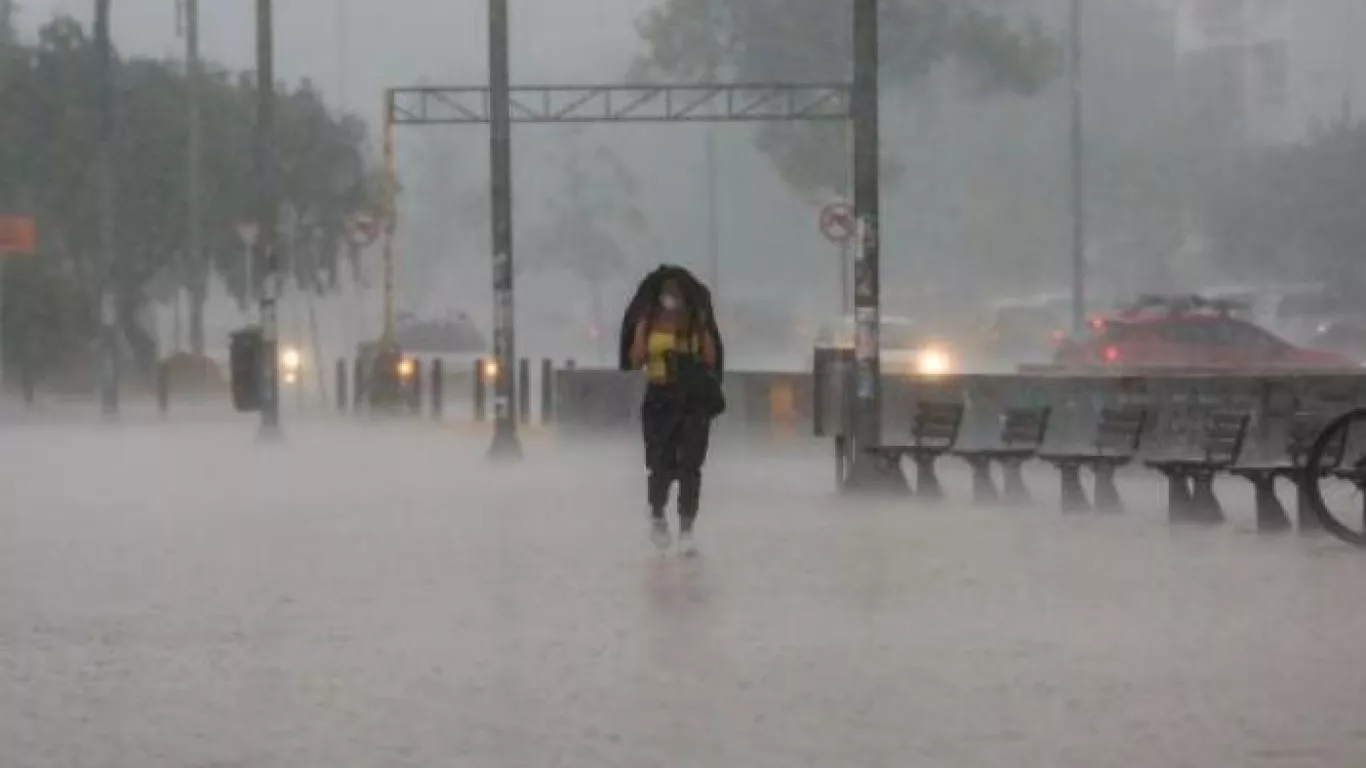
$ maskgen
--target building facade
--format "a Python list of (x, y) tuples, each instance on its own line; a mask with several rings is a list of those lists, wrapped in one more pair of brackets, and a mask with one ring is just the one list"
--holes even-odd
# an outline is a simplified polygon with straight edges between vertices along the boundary
[(1308, 137), (1316, 128), (1356, 117), (1357, 104), (1366, 103), (1361, 90), (1366, 86), (1366, 57), (1355, 43), (1366, 36), (1366, 3), (1361, 0), (1170, 0), (1176, 31), (1176, 53), (1186, 116), (1205, 138), (1231, 145), (1263, 145), (1298, 141)]

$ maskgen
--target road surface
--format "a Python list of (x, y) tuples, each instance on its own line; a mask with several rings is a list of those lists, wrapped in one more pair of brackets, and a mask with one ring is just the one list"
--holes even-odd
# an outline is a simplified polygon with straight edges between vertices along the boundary
[[(1257, 536), (1246, 513), (1223, 528), (1172, 530), (1157, 510), (1162, 494), (1154, 483), (1129, 485), (1136, 509), (1122, 517), (1064, 518), (1052, 509), (975, 510), (961, 504), (842, 503), (830, 494), (828, 463), (799, 451), (760, 459), (750, 448), (720, 446), (710, 471), (697, 561), (658, 556), (648, 545), (635, 447), (567, 448), (541, 436), (528, 440), (529, 461), (508, 469), (482, 463), (483, 442), (437, 427), (295, 426), (285, 446), (258, 447), (250, 419), (236, 425), (8, 426), (0, 438), (0, 762), (7, 768), (369, 768), (378, 766), (754, 768), (800, 766), (1297, 767), (1366, 765), (1365, 556), (1326, 537)], [(947, 484), (961, 498), (966, 478), (953, 472)]]

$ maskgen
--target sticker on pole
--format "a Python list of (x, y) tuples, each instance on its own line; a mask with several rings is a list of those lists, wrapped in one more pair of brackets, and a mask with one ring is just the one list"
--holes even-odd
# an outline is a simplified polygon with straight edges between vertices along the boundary
[(348, 238), (354, 246), (363, 248), (372, 245), (378, 238), (380, 231), (379, 221), (374, 215), (364, 212), (359, 212), (348, 217), (346, 230)]
[(823, 235), (831, 242), (837, 244), (843, 244), (849, 242), (854, 236), (856, 232), (856, 225), (854, 211), (849, 204), (842, 202), (835, 202), (827, 205), (820, 211), (820, 228)]
[(30, 216), (8, 215), (0, 215), (0, 256), (11, 254), (16, 255), (34, 255), (36, 251), (36, 227), (34, 219)]

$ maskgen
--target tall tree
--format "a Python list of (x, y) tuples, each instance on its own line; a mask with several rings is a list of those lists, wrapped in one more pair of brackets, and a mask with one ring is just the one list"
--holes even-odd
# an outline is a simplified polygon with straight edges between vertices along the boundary
[[(77, 22), (61, 15), (43, 26), (32, 45), (14, 38), (8, 5), (0, 6), (0, 89), (7, 109), (0, 111), (0, 199), (32, 211), (39, 221), (42, 263), (75, 282), (93, 305), (97, 283), (97, 234), (92, 163), (95, 147), (94, 49), (89, 36)], [(115, 57), (115, 171), (119, 190), (115, 277), (120, 331), (144, 371), (156, 359), (155, 341), (141, 319), (159, 291), (187, 276), (177, 267), (186, 248), (186, 180), (183, 151), (188, 133), (185, 105), (189, 85), (179, 61)], [(366, 165), (364, 125), (354, 117), (331, 117), (311, 83), (293, 89), (283, 89), (279, 96), (281, 187), (303, 228), (308, 258), (292, 259), (293, 277), (302, 287), (322, 291), (334, 287), (339, 263), (354, 255), (343, 244), (347, 214), (372, 205), (372, 170)], [(250, 77), (209, 68), (199, 84), (204, 118), (203, 205), (206, 253), (233, 293), (247, 295), (236, 224), (250, 218), (253, 195), (249, 158), (256, 103)], [(189, 272), (190, 292), (201, 312), (208, 269)]]
[[(632, 69), (634, 79), (665, 77), (687, 81), (727, 80), (743, 82), (824, 82), (848, 80), (852, 69), (852, 3), (827, 0), (667, 0), (639, 20), (638, 30), (648, 50)], [(1060, 48), (1032, 21), (1017, 23), (985, 10), (977, 0), (882, 0), (880, 26), (885, 77), (889, 86), (903, 89), (942, 63), (953, 62), (969, 86), (982, 93), (1004, 92), (1031, 93), (1043, 86), (1059, 70)], [(847, 168), (846, 137), (843, 125), (815, 123), (773, 123), (757, 129), (756, 146), (772, 159), (788, 186), (805, 197), (820, 198), (842, 187)], [(898, 167), (892, 157), (884, 159), (888, 181), (895, 181)]]
[(615, 153), (605, 145), (581, 141), (569, 145), (564, 155), (562, 175), (558, 184), (546, 198), (547, 210), (542, 224), (532, 231), (531, 245), (520, 263), (522, 269), (534, 271), (560, 271), (580, 281), (588, 289), (593, 332), (598, 354), (605, 361), (608, 338), (603, 291), (612, 278), (626, 273), (632, 264), (631, 253), (638, 252), (648, 229), (644, 214), (635, 203), (640, 183)]

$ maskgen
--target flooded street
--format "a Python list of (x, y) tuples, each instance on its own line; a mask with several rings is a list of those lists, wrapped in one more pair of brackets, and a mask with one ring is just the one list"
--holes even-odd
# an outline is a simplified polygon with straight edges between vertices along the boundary
[[(285, 446), (258, 447), (246, 422), (237, 426), (15, 427), (0, 442), (5, 502), (0, 517), (0, 737), (7, 767), (40, 768), (98, 766), (280, 768), (403, 766), (1087, 766), (1349, 766), (1366, 761), (1366, 670), (1358, 663), (1366, 619), (1358, 604), (1366, 558), (1326, 537), (1255, 536), (1245, 514), (1221, 529), (1169, 529), (1156, 484), (1132, 485), (1128, 516), (1065, 518), (1052, 509), (976, 510), (963, 505), (845, 504), (830, 494), (828, 464), (798, 452), (761, 459), (722, 444), (710, 466), (696, 561), (656, 553), (647, 541), (639, 459), (633, 446), (572, 449), (532, 435), (525, 465), (501, 468), (482, 463), (483, 441), (436, 428), (294, 427)], [(950, 493), (965, 498), (965, 478), (949, 473)]]

